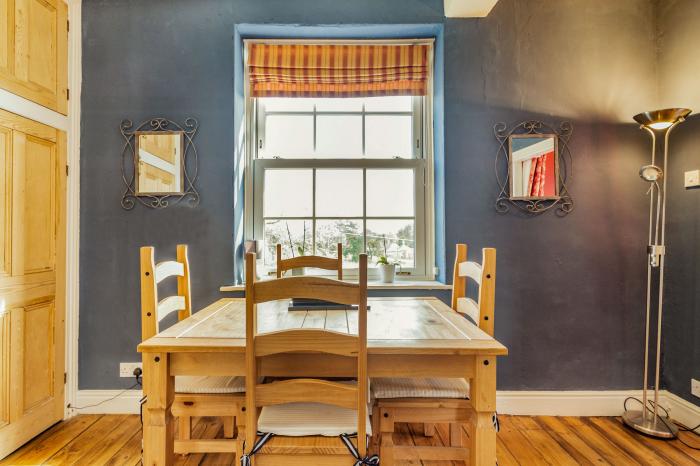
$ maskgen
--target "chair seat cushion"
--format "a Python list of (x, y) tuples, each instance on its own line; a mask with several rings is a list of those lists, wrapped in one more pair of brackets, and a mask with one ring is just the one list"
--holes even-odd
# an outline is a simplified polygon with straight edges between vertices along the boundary
[(175, 376), (175, 393), (204, 394), (245, 393), (245, 377), (215, 376)]
[[(318, 403), (288, 403), (278, 405), (266, 406), (261, 409), (258, 421), (258, 431), (266, 433), (270, 432), (282, 436), (338, 436), (342, 434), (352, 434), (357, 432), (357, 410)], [(366, 418), (367, 434), (371, 436), (371, 425), (368, 414)]]
[(372, 378), (371, 383), (372, 395), (374, 399), (413, 398), (447, 398), (462, 399), (469, 398), (469, 383), (466, 379), (460, 378)]

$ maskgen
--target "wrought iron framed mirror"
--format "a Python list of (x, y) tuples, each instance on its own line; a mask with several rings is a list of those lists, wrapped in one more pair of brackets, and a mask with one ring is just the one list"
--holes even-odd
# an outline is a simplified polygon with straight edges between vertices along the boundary
[(193, 118), (187, 118), (182, 125), (165, 118), (154, 118), (144, 121), (135, 127), (130, 120), (123, 120), (119, 128), (125, 141), (122, 152), (122, 177), (125, 188), (121, 203), (122, 207), (127, 210), (133, 209), (137, 201), (148, 208), (163, 208), (186, 199), (192, 207), (199, 203), (199, 195), (195, 187), (198, 169), (198, 155), (193, 139), (198, 129), (198, 122)]
[(536, 120), (525, 120), (511, 127), (501, 122), (494, 125), (494, 133), (498, 143), (498, 149), (495, 160), (495, 174), (500, 189), (495, 206), (496, 210), (501, 213), (508, 213), (512, 206), (522, 213), (537, 215), (554, 208), (558, 216), (564, 216), (573, 210), (574, 205), (566, 183), (572, 178), (573, 161), (568, 142), (574, 129), (570, 122), (562, 122), (557, 128)]

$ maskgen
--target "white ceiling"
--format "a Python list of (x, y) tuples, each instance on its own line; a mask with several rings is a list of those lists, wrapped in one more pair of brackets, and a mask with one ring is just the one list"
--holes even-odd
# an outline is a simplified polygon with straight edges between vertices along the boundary
[(498, 1), (499, 0), (444, 0), (445, 17), (458, 18), (486, 17)]

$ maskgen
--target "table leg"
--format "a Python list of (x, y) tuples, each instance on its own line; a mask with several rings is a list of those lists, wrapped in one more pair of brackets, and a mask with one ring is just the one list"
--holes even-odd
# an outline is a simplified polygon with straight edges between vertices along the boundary
[(174, 424), (171, 412), (171, 407), (174, 397), (174, 378), (170, 374), (168, 353), (143, 353), (143, 362), (144, 375), (143, 382), (144, 394), (147, 398), (146, 402), (143, 407), (143, 466), (163, 466), (172, 465), (174, 461)]
[(470, 431), (470, 464), (477, 466), (492, 466), (496, 464), (496, 431), (492, 419), (494, 413), (496, 409), (496, 357), (477, 356), (475, 363), (475, 374), (471, 381), (470, 391), (472, 403), (475, 411), (472, 421), (472, 427)]

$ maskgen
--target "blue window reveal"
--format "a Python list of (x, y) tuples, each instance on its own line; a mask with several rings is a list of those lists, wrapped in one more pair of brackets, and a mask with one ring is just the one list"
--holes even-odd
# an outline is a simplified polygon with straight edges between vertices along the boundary
[(242, 283), (243, 245), (245, 238), (244, 220), (245, 168), (245, 106), (244, 83), (243, 40), (261, 38), (273, 39), (277, 38), (308, 39), (369, 39), (428, 38), (434, 38), (433, 109), (434, 208), (435, 224), (435, 261), (439, 271), (437, 279), (444, 283), (446, 276), (445, 251), (444, 146), (444, 45), (442, 24), (349, 25), (306, 26), (294, 25), (252, 24), (237, 24), (234, 31), (234, 124), (236, 145), (235, 149), (234, 190), (234, 274), (236, 283)]

